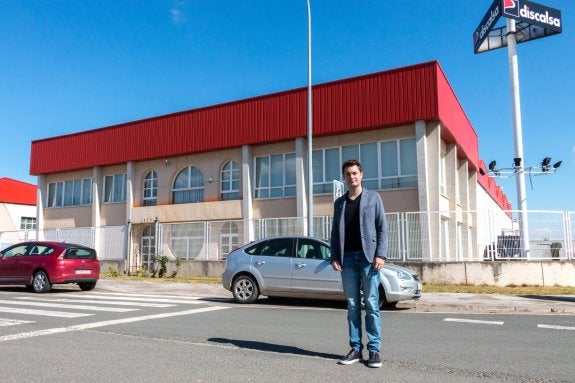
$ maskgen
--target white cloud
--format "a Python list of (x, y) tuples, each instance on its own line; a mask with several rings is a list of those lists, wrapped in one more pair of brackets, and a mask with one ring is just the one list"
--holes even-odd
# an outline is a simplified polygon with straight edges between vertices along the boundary
[(170, 15), (172, 23), (176, 25), (181, 25), (185, 23), (186, 22), (186, 18), (184, 13), (180, 10), (176, 8), (171, 8), (170, 11)]

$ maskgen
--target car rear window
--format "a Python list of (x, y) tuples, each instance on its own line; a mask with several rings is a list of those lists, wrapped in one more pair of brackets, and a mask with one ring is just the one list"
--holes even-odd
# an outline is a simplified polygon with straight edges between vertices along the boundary
[(68, 248), (64, 256), (65, 259), (94, 259), (96, 258), (96, 254), (95, 250), (87, 248)]

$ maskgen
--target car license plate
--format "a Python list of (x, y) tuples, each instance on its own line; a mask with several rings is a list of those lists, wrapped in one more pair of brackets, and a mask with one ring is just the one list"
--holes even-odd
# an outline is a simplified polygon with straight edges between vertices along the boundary
[(75, 274), (85, 275), (86, 274), (91, 274), (91, 270), (86, 270), (78, 269), (80, 270), (75, 270)]

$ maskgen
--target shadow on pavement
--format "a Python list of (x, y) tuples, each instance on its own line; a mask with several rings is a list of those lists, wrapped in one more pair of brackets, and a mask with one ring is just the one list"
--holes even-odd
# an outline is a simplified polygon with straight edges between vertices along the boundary
[(531, 299), (546, 300), (550, 301), (565, 302), (570, 302), (575, 303), (575, 296), (559, 296), (539, 295), (518, 295), (521, 297)]
[(255, 341), (234, 339), (222, 338), (209, 338), (208, 341), (223, 344), (230, 344), (242, 349), (246, 349), (270, 352), (316, 357), (328, 359), (338, 359), (342, 356), (327, 353), (323, 353), (306, 350), (298, 347)]

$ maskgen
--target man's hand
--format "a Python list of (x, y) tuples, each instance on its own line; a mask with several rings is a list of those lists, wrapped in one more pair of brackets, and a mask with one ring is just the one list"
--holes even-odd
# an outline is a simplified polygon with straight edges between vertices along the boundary
[(332, 263), (331, 261), (332, 268), (336, 271), (340, 271), (342, 270), (341, 263), (340, 265), (339, 261), (335, 260)]
[(384, 268), (385, 261), (384, 259), (379, 257), (375, 257), (373, 265), (373, 268), (376, 270), (380, 270)]

